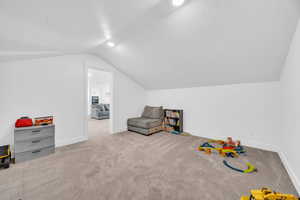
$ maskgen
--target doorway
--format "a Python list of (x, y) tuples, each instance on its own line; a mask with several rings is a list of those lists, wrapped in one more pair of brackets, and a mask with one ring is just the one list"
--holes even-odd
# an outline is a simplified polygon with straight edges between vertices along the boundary
[(112, 108), (112, 104), (113, 100), (112, 95), (112, 88), (113, 78), (111, 72), (93, 68), (88, 67), (87, 72), (87, 120), (87, 138), (91, 139), (103, 136), (111, 135)]

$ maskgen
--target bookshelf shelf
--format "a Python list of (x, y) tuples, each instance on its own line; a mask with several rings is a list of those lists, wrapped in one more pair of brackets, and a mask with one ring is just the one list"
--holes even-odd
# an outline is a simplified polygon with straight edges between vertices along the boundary
[(179, 120), (181, 118), (175, 117), (167, 117), (165, 118), (175, 119)]

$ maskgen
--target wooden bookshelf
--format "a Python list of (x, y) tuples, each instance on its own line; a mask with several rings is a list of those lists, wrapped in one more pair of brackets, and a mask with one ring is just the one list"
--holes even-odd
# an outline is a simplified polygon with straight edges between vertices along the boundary
[(164, 130), (171, 133), (176, 134), (181, 134), (183, 131), (183, 110), (173, 109), (164, 109)]

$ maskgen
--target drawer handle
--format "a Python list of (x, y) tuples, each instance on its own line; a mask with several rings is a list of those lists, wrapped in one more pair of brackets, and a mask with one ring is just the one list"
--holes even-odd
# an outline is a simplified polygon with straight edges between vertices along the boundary
[(41, 150), (37, 150), (32, 152), (33, 154), (41, 152)]
[(41, 132), (41, 130), (33, 130), (32, 133), (37, 133)]
[(34, 140), (36, 141), (32, 141), (32, 143), (38, 143), (42, 140)]

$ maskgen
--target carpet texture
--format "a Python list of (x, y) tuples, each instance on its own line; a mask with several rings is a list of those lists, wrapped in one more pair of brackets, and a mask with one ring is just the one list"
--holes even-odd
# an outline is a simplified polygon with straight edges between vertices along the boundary
[(247, 156), (243, 156), (238, 159), (229, 159), (231, 163), (241, 167), (245, 167), (241, 160), (253, 163), (259, 171), (253, 174), (242, 174), (231, 170), (223, 166), (222, 159), (219, 155), (207, 155), (202, 152), (197, 151), (197, 146), (206, 140), (202, 138), (191, 136), (179, 136), (166, 133), (159, 133), (148, 137), (129, 132), (125, 132), (106, 136), (95, 137), (86, 142), (59, 148), (55, 154), (42, 158), (27, 162), (14, 165), (9, 169), (0, 171), (0, 200), (7, 200), (126, 200), (221, 200), (239, 200), (241, 195), (248, 194), (250, 190), (265, 187), (269, 187), (280, 192), (297, 194), (290, 180), (288, 175), (276, 153), (246, 147)]

